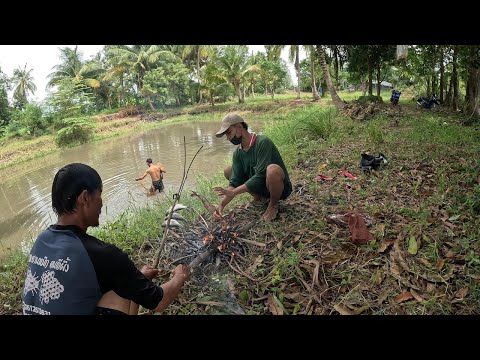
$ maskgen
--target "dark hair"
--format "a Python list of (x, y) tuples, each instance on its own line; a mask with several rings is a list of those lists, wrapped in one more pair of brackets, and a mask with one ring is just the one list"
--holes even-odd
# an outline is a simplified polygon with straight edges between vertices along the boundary
[(241, 122), (241, 124), (245, 130), (248, 130), (248, 124), (245, 122)]
[(151, 158), (147, 158), (146, 162), (148, 163), (152, 163), (153, 162)]
[(61, 168), (55, 175), (52, 186), (52, 208), (57, 215), (68, 214), (74, 213), (77, 207), (77, 197), (85, 190), (90, 193), (102, 190), (102, 181), (97, 171), (90, 166), (80, 163), (72, 163)]

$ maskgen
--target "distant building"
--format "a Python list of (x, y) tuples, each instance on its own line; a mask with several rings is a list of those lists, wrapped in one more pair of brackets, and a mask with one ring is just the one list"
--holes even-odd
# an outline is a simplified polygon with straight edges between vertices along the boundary
[[(349, 84), (347, 88), (348, 92), (361, 91), (366, 91), (366, 90), (368, 86), (367, 82), (360, 84)], [(382, 91), (390, 91), (393, 89), (393, 85), (391, 83), (384, 81), (383, 80), (380, 84), (381, 88), (379, 89)], [(376, 93), (377, 87), (377, 82), (376, 80), (372, 80), (372, 91)]]
[[(384, 81), (383, 80), (380, 84), (380, 90), (383, 91), (390, 91), (393, 89), (393, 85), (391, 83)], [(377, 82), (376, 80), (372, 80), (372, 91), (377, 91)]]

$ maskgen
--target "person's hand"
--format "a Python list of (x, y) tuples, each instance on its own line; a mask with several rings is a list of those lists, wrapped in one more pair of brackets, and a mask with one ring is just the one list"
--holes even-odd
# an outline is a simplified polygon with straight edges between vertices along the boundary
[(216, 208), (215, 213), (214, 211), (213, 216), (217, 219), (222, 219), (223, 217), (223, 207), (222, 205), (218, 205)]
[(216, 191), (219, 196), (225, 196), (228, 198), (232, 199), (235, 197), (235, 193), (234, 195), (233, 190), (225, 189), (221, 187), (214, 187), (213, 190)]
[(173, 277), (176, 278), (184, 283), (186, 281), (190, 279), (191, 274), (189, 269), (188, 266), (187, 266), (183, 264), (179, 264), (173, 271)]
[(148, 265), (144, 265), (141, 270), (140, 270), (145, 277), (150, 280), (151, 280), (156, 276), (158, 275), (159, 271), (159, 269), (156, 269)]

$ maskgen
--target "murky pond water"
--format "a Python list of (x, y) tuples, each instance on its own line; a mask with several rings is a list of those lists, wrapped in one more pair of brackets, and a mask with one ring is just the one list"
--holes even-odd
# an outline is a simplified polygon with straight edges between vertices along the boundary
[[(199, 148), (204, 146), (193, 163), (188, 176), (187, 185), (194, 185), (197, 175), (209, 176), (225, 166), (225, 160), (230, 157), (235, 148), (225, 138), (217, 139), (215, 133), (219, 127), (218, 121), (212, 122), (202, 121), (167, 125), (160, 128), (124, 137), (87, 144), (43, 157), (3, 171), (0, 178), (0, 256), (19, 246), (23, 240), (29, 240), (36, 237), (47, 226), (56, 222), (56, 216), (51, 207), (51, 188), (54, 176), (61, 167), (69, 163), (78, 162), (87, 164), (98, 170), (103, 182), (103, 206), (100, 218), (100, 224), (115, 217), (131, 204), (138, 206), (154, 201), (159, 195), (147, 198), (145, 189), (152, 184), (149, 176), (138, 182), (133, 180), (142, 175), (147, 168), (145, 160), (152, 157), (154, 163), (159, 162), (165, 165), (167, 173), (164, 178), (165, 187), (177, 190), (183, 176), (184, 152), (184, 135), (186, 140), (187, 166)], [(250, 129), (260, 131), (261, 122), (249, 122)]]

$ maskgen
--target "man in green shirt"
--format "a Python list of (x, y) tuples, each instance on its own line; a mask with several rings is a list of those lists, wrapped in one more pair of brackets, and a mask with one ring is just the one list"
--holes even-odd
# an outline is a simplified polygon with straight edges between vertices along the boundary
[(278, 203), (280, 199), (286, 199), (292, 191), (292, 187), (286, 167), (276, 146), (267, 136), (248, 133), (248, 126), (238, 114), (231, 113), (225, 116), (222, 121), (220, 130), (216, 133), (217, 137), (225, 136), (233, 145), (241, 145), (234, 151), (232, 165), (224, 169), (225, 176), (229, 181), (229, 186), (225, 189), (217, 186), (213, 189), (223, 198), (217, 207), (215, 215), (218, 219), (222, 217), (224, 207), (237, 195), (248, 192), (253, 196), (255, 202), (259, 202), (264, 198), (269, 199), (269, 204), (262, 218), (267, 221), (275, 219), (278, 213)]

